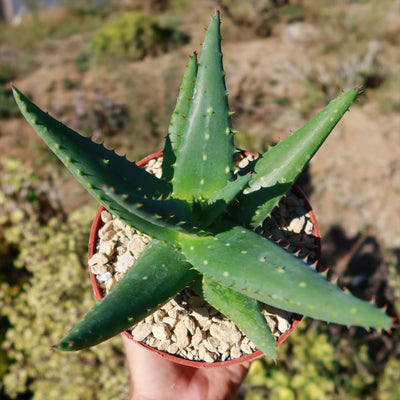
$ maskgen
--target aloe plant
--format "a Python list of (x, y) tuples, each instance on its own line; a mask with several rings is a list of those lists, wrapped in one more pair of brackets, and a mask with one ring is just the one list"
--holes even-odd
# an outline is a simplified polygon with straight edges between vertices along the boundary
[(259, 306), (259, 302), (324, 321), (387, 330), (391, 325), (391, 319), (371, 302), (365, 302), (342, 290), (313, 268), (275, 243), (255, 233), (254, 229), (264, 221), (292, 185), (311, 158), (358, 95), (357, 89), (343, 93), (303, 127), (264, 153), (246, 167), (237, 171), (234, 162), (236, 151), (222, 63), (219, 11), (215, 13), (207, 30), (199, 64), (196, 52), (189, 61), (169, 128), (163, 152), (162, 178), (158, 179), (133, 163), (61, 124), (28, 100), (17, 88), (13, 87), (17, 103), (28, 122), (85, 188), (108, 210), (127, 224), (147, 234), (153, 239), (124, 277), (108, 295), (94, 306), (87, 314), (54, 348), (62, 350), (78, 350), (95, 345), (123, 331), (144, 318), (189, 285), (212, 305), (230, 318), (268, 356), (276, 358), (275, 341)]

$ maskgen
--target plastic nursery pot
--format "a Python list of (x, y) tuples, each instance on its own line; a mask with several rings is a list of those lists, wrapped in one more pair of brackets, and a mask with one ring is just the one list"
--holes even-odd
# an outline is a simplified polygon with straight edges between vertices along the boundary
[[(121, 334), (136, 342), (139, 345), (166, 359), (176, 363), (191, 367), (200, 368), (210, 368), (225, 367), (239, 364), (255, 360), (265, 355), (259, 350), (247, 355), (235, 359), (210, 363), (202, 361), (194, 361), (187, 359), (161, 351), (142, 342), (135, 341), (129, 331), (124, 331)], [(315, 251), (316, 255), (316, 262), (317, 270), (319, 270), (321, 255), (321, 241), (319, 229), (315, 215), (308, 200), (303, 192), (297, 185), (292, 185), (292, 192), (298, 197), (304, 200), (303, 208), (307, 211), (309, 218), (313, 225), (313, 230), (312, 235), (314, 239), (316, 247)], [(102, 227), (103, 223), (101, 219), (101, 212), (106, 209), (102, 205), (98, 209), (91, 228), (88, 249), (88, 254), (89, 260), (96, 252), (96, 248), (98, 240), (98, 230)], [(303, 315), (292, 314), (291, 319), (291, 327), (285, 332), (280, 335), (276, 343), (278, 347), (296, 328), (302, 319)], [(89, 266), (90, 276), (94, 293), (97, 300), (100, 300), (105, 296), (97, 281), (96, 277), (91, 271)], [(162, 157), (162, 150), (146, 157), (136, 164), (143, 168), (150, 160)], [(248, 152), (241, 152), (244, 156), (253, 155)]]

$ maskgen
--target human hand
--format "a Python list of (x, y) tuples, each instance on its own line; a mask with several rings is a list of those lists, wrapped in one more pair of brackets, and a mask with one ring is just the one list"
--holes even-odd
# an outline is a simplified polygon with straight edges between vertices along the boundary
[(220, 368), (197, 368), (181, 365), (165, 359), (153, 353), (126, 337), (122, 336), (130, 372), (130, 380), (131, 392), (128, 400), (224, 400), (233, 399), (247, 373), (250, 366), (250, 362), (233, 366)]

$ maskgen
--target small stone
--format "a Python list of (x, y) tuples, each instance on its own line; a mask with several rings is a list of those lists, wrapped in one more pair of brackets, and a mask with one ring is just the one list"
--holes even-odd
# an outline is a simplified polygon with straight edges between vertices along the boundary
[(169, 328), (167, 324), (159, 323), (157, 323), (152, 326), (152, 332), (155, 338), (159, 340), (165, 340), (171, 336), (171, 333)]
[(206, 347), (201, 347), (199, 350), (199, 358), (204, 361), (210, 363), (215, 361), (217, 357), (218, 356), (214, 353), (212, 353), (205, 348)]
[(124, 276), (124, 273), (118, 272), (118, 271), (114, 273), (114, 277), (117, 282), (121, 281)]
[(177, 343), (180, 348), (184, 348), (188, 346), (190, 343), (190, 341), (188, 337), (188, 331), (183, 321), (179, 321), (176, 325), (174, 329), (174, 335), (175, 333), (177, 339)]
[(177, 321), (175, 318), (172, 318), (168, 316), (167, 316), (163, 318), (161, 322), (168, 324), (172, 329), (175, 325)]
[(144, 322), (150, 324), (151, 326), (154, 322), (154, 319), (152, 314), (148, 315), (144, 320)]
[(207, 347), (207, 344), (206, 346), (209, 350), (214, 352), (218, 352), (218, 350), (217, 350), (220, 343), (220, 342), (221, 341), (216, 338), (211, 336), (207, 338), (207, 343), (208, 343), (210, 347)]
[(249, 345), (245, 343), (242, 343), (240, 346), (241, 351), (246, 354), (252, 354), (253, 352)]
[(116, 278), (112, 277), (106, 281), (105, 284), (106, 291), (107, 293), (111, 290), (112, 290), (116, 283), (115, 279)]
[(116, 229), (114, 230), (124, 230), (126, 226), (126, 224), (121, 220), (119, 218), (115, 218), (114, 221), (114, 226)]
[(117, 256), (116, 261), (114, 264), (115, 271), (123, 273), (126, 273), (129, 267), (131, 267), (134, 263), (135, 259), (130, 252), (126, 252), (121, 255)]
[(294, 232), (301, 232), (303, 229), (305, 225), (306, 221), (306, 219), (304, 215), (299, 216), (301, 217), (295, 218), (290, 222), (288, 229)]
[(178, 315), (178, 311), (179, 307), (175, 307), (171, 309), (168, 312), (168, 316), (176, 320)]
[(107, 241), (102, 241), (99, 248), (99, 253), (100, 253), (107, 257), (108, 261), (114, 254), (115, 250), (115, 244), (113, 241), (109, 240)]
[(106, 223), (112, 220), (112, 214), (105, 210), (104, 209), (101, 213), (101, 219), (103, 223)]
[(196, 327), (196, 325), (192, 318), (189, 316), (184, 316), (183, 319), (184, 324), (187, 329), (190, 333), (192, 335), (194, 334)]
[(243, 158), (238, 164), (239, 169), (240, 168), (243, 168), (247, 166), (249, 164), (249, 160), (247, 158)]
[(277, 315), (278, 324), (278, 328), (281, 333), (283, 333), (287, 331), (290, 327), (290, 324), (286, 318), (282, 316)]
[(201, 343), (202, 343), (206, 336), (204, 331), (203, 331), (198, 327), (197, 326), (194, 335), (192, 336), (192, 340), (191, 342), (192, 346), (197, 346)]
[(160, 308), (163, 309), (167, 314), (173, 307), (173, 306), (170, 300), (169, 302), (168, 302), (163, 306)]
[(229, 343), (225, 342), (226, 341), (221, 341), (218, 347), (218, 351), (222, 354), (227, 353), (230, 348), (230, 347)]
[(129, 241), (129, 240), (126, 236), (122, 234), (118, 234), (118, 240), (119, 246), (123, 247), (125, 249), (127, 248)]
[(305, 234), (310, 235), (314, 234), (313, 233), (314, 227), (314, 224), (310, 221), (312, 220), (307, 220), (304, 230)]
[(139, 323), (133, 328), (132, 333), (131, 333), (135, 341), (142, 341), (147, 338), (147, 337), (152, 331), (152, 327), (150, 324), (144, 323)]
[(242, 333), (237, 329), (231, 331), (230, 340), (231, 338), (231, 343), (235, 344), (239, 343), (242, 337)]
[(147, 244), (143, 241), (143, 237), (140, 235), (134, 235), (133, 238), (128, 241), (127, 246), (128, 251), (136, 258), (138, 258), (139, 254), (143, 251)]
[(153, 313), (153, 317), (155, 322), (158, 323), (162, 322), (163, 318), (165, 315), (165, 311), (164, 311), (160, 309), (158, 310), (157, 311)]
[(160, 341), (160, 342), (158, 346), (157, 347), (158, 350), (162, 351), (166, 351), (168, 347), (172, 344), (171, 340), (167, 339), (168, 340)]
[(176, 343), (172, 343), (167, 347), (166, 351), (171, 354), (176, 354), (178, 350), (178, 345)]
[(230, 350), (230, 356), (232, 359), (236, 359), (242, 356), (242, 354), (239, 347), (237, 346), (233, 346)]
[(115, 242), (117, 241), (113, 239), (115, 236), (115, 232), (112, 230), (110, 230), (103, 233), (100, 230), (98, 235), (101, 242), (102, 240), (106, 241), (111, 240)]
[(107, 257), (102, 254), (98, 253), (97, 253), (92, 256), (88, 262), (89, 265), (93, 274), (99, 275), (103, 274), (107, 272), (107, 268), (106, 263), (107, 265), (108, 261)]
[(157, 347), (159, 346), (160, 342), (160, 340), (156, 338), (152, 337), (150, 337), (147, 344), (152, 347), (158, 348)]
[(212, 325), (213, 323), (214, 322), (210, 319), (208, 319), (204, 324), (202, 327), (202, 328), (204, 331), (208, 331)]
[(230, 352), (229, 351), (225, 351), (221, 356), (221, 361), (226, 361), (230, 355)]
[(103, 225), (99, 231), (99, 237), (102, 238), (102, 235), (108, 232), (114, 232), (114, 225), (112, 220), (110, 220)]
[(186, 351), (186, 358), (190, 360), (193, 360), (194, 356), (192, 352), (190, 351)]
[(103, 284), (103, 286), (102, 286), (105, 290), (105, 282), (106, 282), (113, 277), (112, 276), (111, 272), (108, 271), (103, 274), (96, 275), (96, 280), (101, 284)]

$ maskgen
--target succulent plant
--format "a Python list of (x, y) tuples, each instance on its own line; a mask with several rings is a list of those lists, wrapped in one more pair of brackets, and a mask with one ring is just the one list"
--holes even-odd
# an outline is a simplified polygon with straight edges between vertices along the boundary
[(61, 124), (28, 100), (19, 90), (13, 87), (16, 101), (28, 122), (85, 188), (108, 210), (127, 224), (147, 234), (153, 239), (114, 289), (91, 309), (75, 327), (54, 347), (61, 350), (78, 350), (95, 345), (127, 329), (154, 311), (187, 286), (191, 287), (212, 305), (236, 323), (265, 355), (276, 358), (275, 342), (258, 302), (324, 321), (387, 330), (391, 325), (391, 319), (371, 302), (362, 301), (329, 281), (326, 276), (272, 241), (257, 234), (254, 229), (264, 221), (295, 181), (311, 158), (358, 95), (357, 88), (343, 93), (303, 127), (264, 153), (246, 167), (237, 170), (234, 161), (236, 151), (222, 63), (219, 11), (216, 11), (207, 30), (199, 64), (196, 53), (190, 58), (169, 128), (163, 153), (162, 178), (158, 178), (126, 159)]

